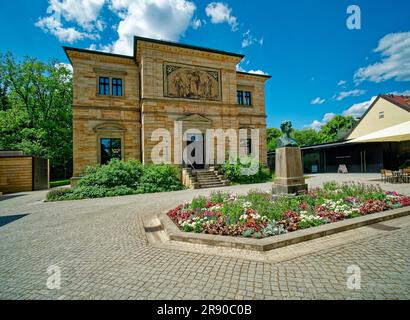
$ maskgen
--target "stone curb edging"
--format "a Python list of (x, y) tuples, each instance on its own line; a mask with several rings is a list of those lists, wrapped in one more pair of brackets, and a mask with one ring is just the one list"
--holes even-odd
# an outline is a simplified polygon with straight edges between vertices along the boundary
[(281, 235), (274, 236), (261, 239), (238, 237), (186, 232), (181, 231), (167, 215), (167, 211), (160, 214), (159, 219), (170, 240), (209, 245), (258, 251), (267, 251), (294, 244), (334, 234), (353, 229), (388, 220), (410, 215), (410, 207), (405, 207), (394, 209), (364, 216), (323, 225), (306, 229), (299, 230)]

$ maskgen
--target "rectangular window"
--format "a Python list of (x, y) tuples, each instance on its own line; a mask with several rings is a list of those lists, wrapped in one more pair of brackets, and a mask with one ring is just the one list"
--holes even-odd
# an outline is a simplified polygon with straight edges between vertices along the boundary
[(99, 77), (99, 94), (102, 95), (109, 95), (110, 93), (110, 87), (109, 78), (107, 77)]
[(112, 78), (112, 95), (115, 96), (122, 96), (123, 87), (122, 84), (122, 79), (118, 78)]
[(384, 117), (384, 111), (380, 111), (382, 112), (379, 112), (379, 119), (383, 119)]
[(122, 157), (121, 154), (122, 154), (121, 149), (121, 139), (119, 138), (101, 138), (100, 140), (101, 152), (101, 164), (107, 164), (110, 160), (115, 159), (120, 159), (120, 161)]
[(246, 90), (244, 94), (245, 98), (245, 102), (244, 104), (248, 106), (251, 106), (251, 92), (247, 91)]
[(240, 144), (241, 154), (244, 155), (242, 154), (250, 155), (252, 152), (252, 139), (248, 138), (249, 139), (242, 139), (240, 140)]
[(243, 105), (244, 103), (244, 94), (243, 96), (244, 92), (243, 91), (239, 91), (238, 89), (237, 94), (237, 104), (239, 105)]

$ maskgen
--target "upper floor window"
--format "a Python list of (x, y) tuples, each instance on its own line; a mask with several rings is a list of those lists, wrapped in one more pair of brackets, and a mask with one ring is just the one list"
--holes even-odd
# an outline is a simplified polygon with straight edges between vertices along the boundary
[(122, 79), (118, 78), (112, 78), (112, 95), (115, 96), (122, 96), (123, 92), (122, 94), (123, 88), (122, 83)]
[(237, 104), (239, 105), (243, 105), (244, 98), (243, 93), (243, 91), (237, 91)]
[(245, 99), (244, 104), (250, 106), (251, 104), (251, 92), (247, 91), (245, 91), (244, 96), (245, 94)]
[(382, 112), (379, 112), (379, 119), (383, 119), (384, 117), (384, 111), (380, 111)]
[(240, 105), (245, 105), (250, 106), (252, 102), (251, 99), (251, 93), (250, 91), (246, 91), (238, 90), (237, 93), (237, 104)]
[(99, 77), (99, 94), (102, 95), (109, 95), (110, 93), (110, 82), (108, 77)]

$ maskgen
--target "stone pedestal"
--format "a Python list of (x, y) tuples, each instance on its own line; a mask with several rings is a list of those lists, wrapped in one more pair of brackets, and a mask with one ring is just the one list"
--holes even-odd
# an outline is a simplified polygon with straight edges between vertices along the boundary
[(307, 190), (308, 188), (303, 175), (302, 161), (301, 156), (301, 152), (299, 147), (283, 147), (281, 148), (277, 148), (275, 153), (275, 173), (276, 177), (274, 181), (273, 192), (279, 194), (279, 193), (290, 194), (296, 193), (302, 190)]

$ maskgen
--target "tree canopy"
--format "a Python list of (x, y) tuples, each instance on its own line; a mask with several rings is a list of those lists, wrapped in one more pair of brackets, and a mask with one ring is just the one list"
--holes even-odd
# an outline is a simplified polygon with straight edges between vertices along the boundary
[(11, 54), (0, 55), (0, 149), (11, 150), (22, 150), (25, 154), (44, 157), (50, 159), (51, 174), (53, 178), (66, 178), (71, 176), (72, 166), (72, 115), (71, 111), (72, 99), (72, 74), (68, 68), (54, 60), (44, 63), (34, 58), (27, 57), (18, 62)]
[[(348, 133), (355, 125), (357, 121), (351, 116), (336, 115), (328, 122), (321, 126), (320, 130), (316, 130), (311, 128), (297, 129), (292, 129), (291, 137), (296, 141), (299, 146), (313, 145), (323, 143), (338, 141), (345, 139)], [(268, 151), (273, 151), (277, 148), (276, 142), (277, 138), (281, 136), (281, 131), (276, 128), (267, 128), (267, 147)]]

